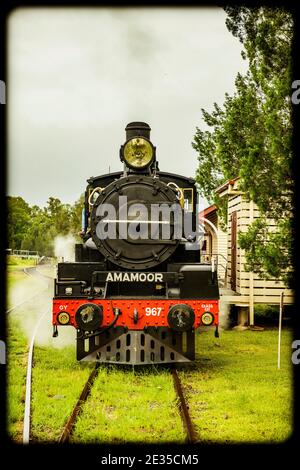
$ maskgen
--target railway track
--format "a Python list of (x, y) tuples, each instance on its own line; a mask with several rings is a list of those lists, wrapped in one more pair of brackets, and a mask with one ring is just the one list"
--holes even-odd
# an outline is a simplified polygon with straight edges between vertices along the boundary
[(89, 395), (93, 384), (98, 372), (99, 367), (100, 363), (96, 363), (95, 367), (92, 371), (87, 381), (73, 410), (68, 420), (58, 441), (61, 444), (69, 442), (69, 439), (72, 433), (78, 416), (82, 410), (82, 407)]
[(32, 267), (28, 267), (23, 269), (24, 273), (28, 275), (29, 276), (37, 278), (44, 282), (47, 282), (47, 286), (49, 286), (49, 281), (54, 279), (53, 278), (53, 277), (43, 274), (39, 271), (38, 271), (36, 266)]
[(26, 381), (25, 404), (24, 412), (23, 433), (23, 444), (28, 444), (30, 439), (30, 428), (31, 406), (31, 392), (32, 374), (33, 362), (34, 344), (36, 335), (41, 324), (47, 313), (49, 313), (49, 309), (46, 309), (40, 316), (36, 324), (31, 340), (29, 348), (28, 356), (27, 369)]
[[(31, 404), (31, 392), (32, 372), (33, 362), (34, 344), (36, 335), (41, 324), (47, 313), (49, 313), (49, 308), (47, 308), (39, 317), (36, 323), (31, 339), (29, 347), (27, 366), (26, 382), (25, 401), (24, 413), (23, 432), (23, 443), (28, 445), (30, 438), (30, 426)], [(42, 289), (39, 290), (31, 296), (18, 303), (18, 304), (6, 310), (6, 313), (9, 313), (24, 305), (40, 295), (49, 288), (49, 279), (54, 279), (49, 276), (44, 275), (37, 271), (36, 267), (30, 267), (28, 268), (24, 268), (23, 271), (26, 275), (40, 279), (46, 286)]]
[[(29, 348), (27, 366), (26, 384), (25, 401), (24, 415), (23, 430), (23, 444), (28, 444), (30, 439), (30, 428), (31, 406), (31, 394), (32, 372), (33, 363), (34, 345), (36, 335), (41, 324), (47, 313), (49, 313), (49, 309), (47, 309), (39, 317), (34, 330), (32, 336)], [(49, 280), (53, 278), (49, 276), (44, 275), (37, 271), (36, 267), (32, 267), (28, 268), (23, 268), (24, 273), (30, 276), (39, 278), (41, 280), (46, 281), (46, 287), (29, 298), (17, 306), (19, 306), (23, 304), (36, 297), (49, 288)]]
[(174, 367), (171, 371), (173, 379), (174, 385), (175, 390), (178, 398), (178, 406), (182, 421), (186, 434), (186, 443), (193, 444), (198, 441), (196, 433), (189, 413), (189, 408), (185, 398), (181, 382), (176, 369)]
[[(76, 425), (77, 418), (83, 410), (83, 406), (89, 396), (100, 366), (98, 362), (92, 371), (85, 384), (78, 400), (75, 405), (69, 418), (58, 440), (59, 445), (68, 443)], [(186, 443), (193, 444), (197, 442), (198, 440), (192, 421), (189, 414), (189, 408), (186, 402), (181, 382), (176, 369), (172, 367), (171, 372), (173, 378), (174, 388), (177, 396), (176, 402), (181, 418), (186, 437)]]

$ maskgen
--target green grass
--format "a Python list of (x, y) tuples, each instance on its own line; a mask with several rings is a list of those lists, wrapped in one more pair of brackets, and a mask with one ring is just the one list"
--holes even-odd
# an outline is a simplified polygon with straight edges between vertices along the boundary
[(7, 356), (8, 371), (7, 378), (7, 405), (8, 415), (7, 419), (8, 425), (8, 433), (14, 441), (20, 441), (22, 437), (25, 394), (26, 372), (27, 362), (28, 344), (27, 340), (16, 322), (10, 321), (9, 320), (7, 334), (8, 339)]
[(87, 363), (80, 363), (75, 359), (75, 347), (71, 346), (60, 349), (56, 349), (47, 347), (36, 347), (34, 355), (32, 406), (31, 437), (33, 441), (38, 441), (51, 442), (57, 441), (68, 418), (74, 406), (91, 371), (93, 364)]
[(36, 260), (33, 258), (22, 258), (17, 256), (9, 255), (8, 255), (6, 259), (7, 259), (7, 266), (13, 266), (14, 268), (18, 268), (22, 269), (24, 267), (29, 266), (33, 266), (36, 264)]
[(14, 286), (15, 283), (21, 281), (28, 279), (28, 277), (23, 271), (23, 266), (7, 266), (7, 279), (8, 287), (9, 289)]
[(238, 442), (282, 442), (289, 438), (292, 430), (292, 405), (293, 401), (292, 392), (291, 347), (292, 336), (290, 331), (283, 331), (282, 340), (281, 369), (277, 370), (277, 329), (260, 332), (248, 331), (239, 332), (235, 331), (223, 331), (219, 339), (215, 339), (212, 331), (206, 331), (197, 335), (197, 359), (192, 370), (180, 372), (185, 389), (190, 408), (190, 412), (201, 442), (233, 443)]
[(124, 443), (137, 442), (150, 443), (175, 442), (182, 443), (185, 437), (180, 418), (175, 402), (175, 395), (172, 378), (168, 371), (157, 371), (153, 368), (141, 371), (124, 371), (115, 367), (108, 371), (106, 368), (101, 368), (90, 395), (77, 422), (72, 442), (115, 443)]

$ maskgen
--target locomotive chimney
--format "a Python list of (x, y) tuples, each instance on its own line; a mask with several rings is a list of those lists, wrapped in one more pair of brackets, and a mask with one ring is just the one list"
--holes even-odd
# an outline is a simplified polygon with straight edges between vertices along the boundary
[(127, 125), (125, 129), (126, 133), (126, 141), (134, 137), (138, 137), (139, 136), (144, 137), (150, 140), (150, 133), (151, 129), (149, 125), (147, 123), (141, 122), (132, 122), (128, 124)]

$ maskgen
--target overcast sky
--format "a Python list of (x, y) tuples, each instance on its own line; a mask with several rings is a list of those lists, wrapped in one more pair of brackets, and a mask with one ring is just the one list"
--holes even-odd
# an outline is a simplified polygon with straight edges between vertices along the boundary
[(17, 9), (10, 16), (8, 26), (8, 170), (8, 191), (10, 195), (21, 196), (30, 204), (45, 205), (49, 196), (59, 197), (63, 203), (73, 203), (85, 189), (87, 178), (123, 168), (119, 159), (119, 148), (125, 139), (125, 125), (132, 121), (145, 121), (152, 127), (151, 139), (157, 150), (157, 157), (161, 170), (194, 177), (197, 166), (197, 155), (191, 144), (196, 127), (205, 128), (201, 116), (201, 107), (211, 111), (214, 102), (223, 103), (225, 92), (233, 93), (236, 74), (246, 70), (246, 64), (241, 57), (241, 44), (228, 31), (225, 25), (226, 13), (220, 8), (96, 8), (92, 9), (40, 8)]

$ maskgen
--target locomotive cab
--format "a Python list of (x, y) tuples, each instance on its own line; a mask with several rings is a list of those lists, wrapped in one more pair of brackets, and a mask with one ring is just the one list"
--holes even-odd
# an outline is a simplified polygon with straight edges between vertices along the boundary
[(133, 122), (126, 126), (126, 139), (120, 150), (120, 159), (123, 164), (123, 171), (89, 178), (85, 194), (85, 202), (82, 214), (81, 243), (75, 245), (75, 262), (59, 262), (53, 302), (53, 325), (55, 337), (59, 325), (76, 327), (77, 333), (77, 359), (110, 363), (129, 364), (174, 363), (193, 361), (195, 357), (195, 329), (202, 325), (214, 325), (218, 328), (218, 306), (219, 294), (216, 265), (200, 263), (200, 234), (198, 228), (197, 191), (194, 179), (160, 171), (156, 158), (156, 149), (150, 139), (150, 126), (142, 122)]

